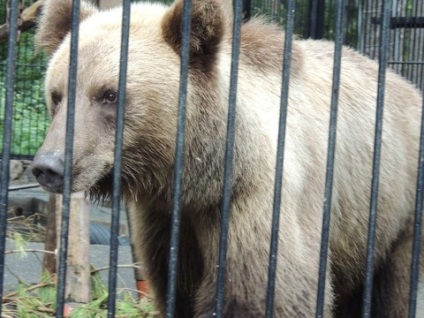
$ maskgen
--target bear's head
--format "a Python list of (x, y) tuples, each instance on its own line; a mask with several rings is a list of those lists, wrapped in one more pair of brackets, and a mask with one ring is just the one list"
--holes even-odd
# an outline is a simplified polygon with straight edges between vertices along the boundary
[[(159, 4), (132, 4), (125, 106), (125, 116), (122, 171), (123, 184), (130, 193), (134, 189), (151, 189), (158, 186), (163, 187), (169, 180), (174, 160), (180, 68), (181, 31), (183, 4), (180, 0), (170, 7)], [(84, 191), (88, 190), (104, 192), (109, 183), (114, 162), (115, 127), (120, 61), (122, 9), (101, 11), (87, 3), (81, 1), (76, 86), (74, 138), (72, 169), (72, 191)], [(50, 54), (45, 86), (46, 99), (52, 122), (44, 142), (33, 160), (33, 172), (42, 186), (48, 191), (60, 193), (63, 189), (65, 145), (65, 136), (68, 106), (68, 85), (72, 0), (52, 0), (45, 3), (36, 38), (38, 46)], [(189, 92), (189, 103), (199, 81), (210, 81), (214, 76), (214, 66), (225, 29), (225, 20), (219, 5), (213, 1), (194, 0), (192, 5), (189, 78), (196, 77)], [(187, 122), (198, 120), (193, 111), (188, 110)], [(214, 101), (204, 96), (212, 93), (206, 90), (200, 100)]]

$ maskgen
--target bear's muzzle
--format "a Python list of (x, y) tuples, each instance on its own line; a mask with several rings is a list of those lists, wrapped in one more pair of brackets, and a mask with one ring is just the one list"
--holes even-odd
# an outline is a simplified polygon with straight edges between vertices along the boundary
[(63, 189), (64, 171), (64, 163), (60, 152), (55, 152), (48, 152), (38, 153), (35, 157), (32, 164), (32, 172), (36, 179), (46, 190), (50, 192), (61, 193)]

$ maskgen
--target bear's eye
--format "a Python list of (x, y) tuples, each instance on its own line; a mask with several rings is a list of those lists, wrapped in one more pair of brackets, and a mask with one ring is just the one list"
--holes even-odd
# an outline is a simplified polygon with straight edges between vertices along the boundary
[(108, 104), (115, 103), (117, 102), (117, 98), (118, 96), (117, 92), (110, 90), (108, 90), (104, 93), (103, 98), (103, 103)]
[(62, 95), (56, 92), (52, 92), (51, 94), (51, 98), (54, 105), (57, 106), (62, 100)]

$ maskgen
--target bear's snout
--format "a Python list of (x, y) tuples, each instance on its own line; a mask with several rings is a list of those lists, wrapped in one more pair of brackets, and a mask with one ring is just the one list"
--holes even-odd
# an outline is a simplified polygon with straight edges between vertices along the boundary
[(63, 185), (64, 169), (64, 163), (62, 157), (59, 152), (48, 152), (46, 153), (37, 154), (34, 159), (32, 165), (32, 174), (36, 177), (38, 182), (47, 190), (51, 192), (62, 192)]

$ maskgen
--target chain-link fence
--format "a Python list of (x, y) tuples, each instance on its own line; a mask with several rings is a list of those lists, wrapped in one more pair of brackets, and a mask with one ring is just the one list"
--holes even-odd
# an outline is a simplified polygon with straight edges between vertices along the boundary
[[(32, 158), (35, 152), (42, 142), (48, 126), (49, 121), (44, 101), (43, 84), (46, 65), (46, 60), (43, 54), (34, 51), (34, 28), (19, 33), (17, 45), (16, 79), (13, 115), (12, 154), (13, 158)], [(0, 38), (0, 131), (3, 131), (3, 118), (5, 99), (5, 94), (7, 38), (7, 32), (8, 27), (6, 23), (8, 12), (6, 8), (7, 1), (2, 1), (0, 7), (0, 25), (3, 31), (4, 36)], [(21, 1), (20, 10), (21, 12), (30, 6), (35, 1), (31, 0)]]

